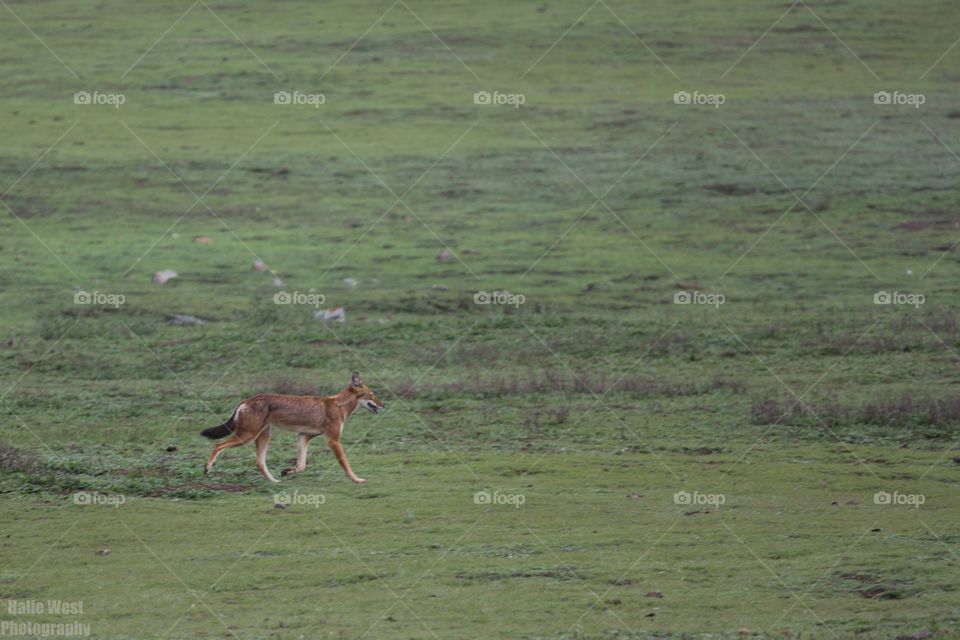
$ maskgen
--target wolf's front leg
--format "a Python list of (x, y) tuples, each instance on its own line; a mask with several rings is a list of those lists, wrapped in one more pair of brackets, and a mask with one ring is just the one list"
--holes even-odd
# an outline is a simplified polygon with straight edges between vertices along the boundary
[(357, 483), (365, 483), (366, 480), (357, 476), (351, 468), (342, 446), (338, 440), (332, 438), (328, 440), (328, 444), (345, 472), (348, 478)]

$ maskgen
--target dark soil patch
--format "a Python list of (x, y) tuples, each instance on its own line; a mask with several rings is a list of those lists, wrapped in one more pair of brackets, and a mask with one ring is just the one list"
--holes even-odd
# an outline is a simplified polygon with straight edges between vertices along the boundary
[(719, 448), (701, 447), (696, 449), (690, 449), (684, 448), (684, 452), (690, 455), (704, 456), (711, 455), (717, 453), (722, 453), (722, 449)]
[(0, 470), (15, 472), (22, 472), (26, 473), (35, 469), (37, 465), (37, 459), (35, 454), (31, 452), (22, 450), (6, 443), (0, 442)]
[(229, 492), (242, 492), (248, 490), (247, 486), (238, 484), (228, 483), (200, 482), (193, 482), (151, 490), (143, 493), (143, 497), (164, 497), (185, 491), (201, 491), (205, 490)]
[(459, 580), (481, 582), (489, 582), (522, 578), (546, 578), (562, 580), (579, 580), (580, 578), (572, 568), (568, 569), (541, 569), (515, 570), (511, 572), (503, 571), (461, 572), (457, 573), (455, 577)]
[(818, 28), (812, 25), (801, 24), (789, 27), (779, 27), (771, 30), (776, 33), (797, 33), (820, 32), (826, 31), (822, 28)]
[(716, 184), (704, 185), (704, 189), (725, 195), (740, 196), (744, 196), (753, 194), (757, 192), (757, 189), (753, 187), (722, 183), (723, 184)]

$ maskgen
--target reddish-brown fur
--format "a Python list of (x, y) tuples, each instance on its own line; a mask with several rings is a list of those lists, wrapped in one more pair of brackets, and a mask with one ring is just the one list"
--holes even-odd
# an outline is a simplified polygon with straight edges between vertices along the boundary
[(230, 420), (222, 425), (205, 430), (202, 435), (213, 438), (231, 436), (216, 444), (205, 466), (205, 473), (209, 473), (214, 462), (223, 450), (255, 441), (257, 467), (268, 480), (278, 482), (266, 467), (266, 454), (269, 444), (272, 426), (298, 433), (298, 452), (296, 466), (283, 470), (282, 475), (303, 472), (306, 466), (307, 447), (310, 440), (322, 434), (327, 436), (328, 444), (349, 479), (360, 484), (366, 481), (353, 472), (339, 440), (346, 420), (360, 404), (375, 413), (385, 408), (373, 391), (360, 381), (359, 373), (354, 372), (349, 386), (339, 393), (328, 397), (300, 396), (277, 394), (258, 394), (240, 403)]

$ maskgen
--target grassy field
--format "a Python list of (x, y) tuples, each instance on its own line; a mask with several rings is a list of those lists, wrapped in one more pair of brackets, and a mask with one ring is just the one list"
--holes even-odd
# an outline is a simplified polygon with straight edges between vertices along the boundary
[[(0, 635), (47, 637), (52, 622), (98, 638), (950, 638), (958, 628), (960, 405), (956, 190), (960, 147), (955, 4), (938, 0), (919, 7), (883, 0), (800, 2), (421, 2), (345, 3), (213, 1), (129, 3), (5, 0), (0, 8), (0, 458)], [(321, 442), (313, 444), (307, 472), (272, 486), (257, 472), (250, 447), (225, 452), (208, 478), (201, 471), (211, 444), (198, 431), (222, 422), (241, 399), (262, 390), (327, 396), (345, 387), (355, 369), (387, 404), (385, 414), (352, 416), (343, 438), (352, 466), (369, 483), (352, 485)], [(275, 474), (295, 455), (295, 437), (279, 433), (267, 459)], [(82, 604), (82, 613), (52, 614), (48, 600)], [(314, 313), (343, 306), (347, 321), (323, 323)], [(165, 285), (151, 281), (163, 269), (179, 275)], [(175, 314), (195, 316), (202, 324), (174, 325)]]

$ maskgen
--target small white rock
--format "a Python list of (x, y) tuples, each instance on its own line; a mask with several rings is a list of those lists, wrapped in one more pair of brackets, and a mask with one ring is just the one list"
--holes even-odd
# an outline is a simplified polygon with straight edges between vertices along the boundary
[(169, 270), (155, 272), (153, 278), (153, 282), (159, 284), (165, 284), (171, 280), (178, 277), (178, 275), (175, 271)]
[(345, 314), (345, 310), (341, 307), (337, 307), (329, 310), (317, 310), (314, 315), (315, 319), (319, 319), (325, 322), (330, 322), (334, 321), (341, 322), (345, 322), (346, 317)]
[(205, 321), (192, 315), (182, 314), (174, 314), (170, 320), (170, 324), (178, 326), (193, 326), (205, 324)]

